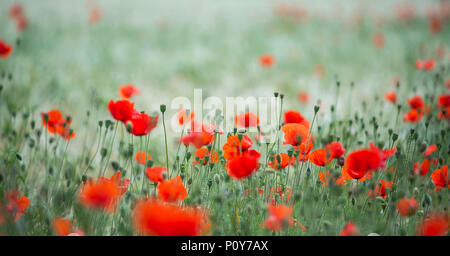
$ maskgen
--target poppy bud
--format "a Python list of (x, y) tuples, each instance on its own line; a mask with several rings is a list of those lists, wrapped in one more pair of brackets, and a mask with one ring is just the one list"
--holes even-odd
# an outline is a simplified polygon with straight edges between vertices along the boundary
[(280, 94), (280, 99), (282, 100), (284, 98), (284, 94)]
[(83, 176), (82, 174), (82, 181), (83, 183), (87, 181), (88, 177), (85, 173)]
[(101, 121), (98, 121), (99, 128), (100, 127), (104, 126), (103, 125), (103, 121), (99, 120)]
[(274, 96), (277, 98), (279, 94), (278, 92), (274, 92)]
[(101, 151), (101, 158), (104, 158), (107, 154), (107, 149), (106, 148), (102, 148)]
[(330, 107), (331, 112), (334, 112), (334, 105), (331, 105), (331, 109)]
[(160, 104), (160, 111), (163, 113), (165, 113), (166, 109), (166, 105), (162, 104), (161, 106)]
[(117, 161), (113, 161), (112, 160), (111, 165), (113, 169), (113, 170), (117, 171), (120, 167), (119, 163), (115, 162)]
[(189, 160), (191, 157), (191, 152), (187, 152), (186, 155), (186, 160)]
[(393, 144), (398, 138), (398, 134), (397, 133), (393, 133), (392, 138)]
[(319, 111), (320, 107), (321, 106), (315, 105), (314, 108), (314, 112), (317, 113)]
[[(192, 178), (189, 178), (188, 183), (187, 181), (188, 185), (190, 185), (192, 184)], [(164, 173), (163, 172), (163, 174), (164, 174)]]

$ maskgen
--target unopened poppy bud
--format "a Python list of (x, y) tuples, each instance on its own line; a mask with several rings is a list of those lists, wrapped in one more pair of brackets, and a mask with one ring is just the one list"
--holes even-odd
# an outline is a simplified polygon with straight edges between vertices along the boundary
[(190, 161), (188, 160), (191, 159), (191, 154), (192, 156), (191, 152), (187, 152), (186, 155), (186, 160)]
[(294, 152), (294, 151), (292, 148), (288, 150), (288, 156), (291, 157), (292, 157), (292, 156)]
[(393, 133), (392, 137), (392, 141), (395, 142), (398, 138), (398, 134), (397, 133)]
[(315, 105), (314, 108), (314, 112), (317, 113), (319, 111), (320, 107), (321, 106)]
[(0, 93), (3, 89), (3, 85), (0, 85)]
[(45, 122), (48, 122), (49, 118), (49, 115), (46, 113), (43, 114), (43, 115)]
[(160, 104), (160, 111), (163, 113), (165, 113), (166, 109), (166, 105), (162, 104), (161, 106)]
[(280, 94), (280, 99), (283, 99), (284, 98), (284, 94)]
[(82, 174), (82, 181), (83, 183), (87, 181), (88, 177), (85, 173), (83, 176)]
[(277, 98), (279, 94), (278, 92), (274, 92), (274, 97), (276, 97)]
[(334, 112), (334, 105), (331, 105), (331, 109), (330, 107), (331, 112)]
[[(192, 184), (192, 178), (189, 178), (188, 183), (187, 181), (188, 185), (190, 185)], [(164, 173), (163, 172), (163, 174), (164, 174)]]
[(243, 137), (243, 134), (239, 133), (238, 136), (239, 141), (241, 141)]
[(133, 126), (131, 121), (128, 121), (126, 124), (126, 128), (129, 133), (131, 133)]
[(103, 125), (103, 121), (99, 120), (101, 121), (98, 121), (99, 128), (100, 127), (104, 126)]
[(102, 148), (101, 151), (101, 157), (104, 158), (107, 154), (107, 149), (106, 148)]
[(114, 161), (112, 161), (111, 164), (112, 168), (116, 171), (120, 168), (120, 166), (118, 162)]

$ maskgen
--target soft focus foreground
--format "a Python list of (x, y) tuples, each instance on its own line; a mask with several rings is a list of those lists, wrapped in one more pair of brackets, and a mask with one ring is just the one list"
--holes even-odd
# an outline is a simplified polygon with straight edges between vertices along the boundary
[[(339, 1), (314, 2), (284, 1), (96, 1), (67, 1), (5, 1), (0, 8), (0, 202), (0, 234), (5, 235), (447, 235), (449, 230), (450, 178), (448, 171), (450, 148), (450, 1), (444, 1), (346, 1), (345, 6)], [(228, 119), (224, 107), (197, 109), (194, 93), (195, 88), (201, 88), (201, 100), (212, 96), (225, 103), (227, 97), (269, 97), (275, 102), (273, 122), (266, 123), (261, 110), (246, 106)], [(190, 107), (173, 104), (180, 95), (194, 101)]]

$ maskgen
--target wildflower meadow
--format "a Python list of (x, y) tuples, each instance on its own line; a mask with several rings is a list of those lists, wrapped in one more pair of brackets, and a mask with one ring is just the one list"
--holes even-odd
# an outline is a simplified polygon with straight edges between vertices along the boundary
[(192, 0), (170, 1), (109, 1), (3, 0), (0, 6), (0, 233), (5, 236), (408, 236), (447, 236), (450, 228), (450, 179), (448, 168), (450, 159), (450, 1), (269, 1), (222, 1)]

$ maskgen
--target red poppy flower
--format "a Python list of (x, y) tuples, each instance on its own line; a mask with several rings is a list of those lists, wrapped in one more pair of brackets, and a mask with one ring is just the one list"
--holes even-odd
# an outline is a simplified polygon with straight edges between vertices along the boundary
[(127, 188), (130, 184), (130, 180), (127, 178), (122, 179), (121, 176), (121, 171), (119, 171), (112, 175), (113, 176), (109, 179), (104, 177), (100, 177), (100, 181), (101, 180), (112, 183), (112, 184), (116, 185), (120, 192), (120, 195), (122, 195), (126, 192)]
[(163, 167), (157, 166), (153, 166), (155, 167), (148, 167), (145, 172), (149, 180), (156, 183), (161, 182), (165, 179), (165, 177), (167, 174), (167, 169)]
[[(72, 121), (73, 120), (69, 117), (64, 118), (63, 116), (59, 110), (50, 110), (49, 112), (45, 113), (41, 113), (41, 116), (44, 127), (47, 127), (48, 131), (53, 134), (58, 134), (64, 138), (64, 139), (69, 140), (75, 137), (75, 134), (71, 128), (70, 130), (70, 125)], [(48, 118), (46, 121), (46, 117)]]
[(170, 202), (183, 201), (187, 196), (187, 192), (185, 187), (180, 176), (179, 176), (174, 177), (174, 178), (160, 182), (157, 187), (158, 189), (158, 198), (166, 202)]
[(134, 111), (132, 115), (130, 120), (126, 122), (131, 124), (131, 131), (130, 133), (136, 136), (144, 136), (151, 132), (156, 126), (158, 122), (158, 114), (154, 117), (150, 116), (145, 113), (141, 113), (136, 111)]
[(328, 171), (323, 172), (319, 172), (318, 175), (319, 178), (322, 183), (322, 186), (328, 186), (329, 180), (331, 177), (330, 171), (326, 170)]
[(294, 220), (291, 216), (293, 209), (290, 207), (286, 205), (281, 205), (275, 206), (271, 204), (268, 204), (268, 209), (269, 217), (265, 220), (264, 225), (267, 229), (269, 229), (273, 231), (279, 231), (288, 226), (293, 226), (294, 222)]
[[(29, 199), (25, 196), (21, 196), (20, 192), (16, 190), (10, 190), (12, 191), (7, 191), (5, 195), (6, 199), (6, 210), (13, 219), (14, 222), (17, 222), (24, 213), (26, 213), (25, 209), (29, 208), (30, 204), (30, 203)], [(4, 220), (4, 216), (2, 216), (3, 208), (1, 204), (0, 205), (0, 225)]]
[[(268, 166), (275, 170), (283, 169), (289, 165), (290, 161), (288, 154), (282, 153), (278, 153), (280, 154), (275, 154), (272, 158), (273, 160), (268, 162)], [(279, 160), (278, 158), (280, 158), (280, 162)]]
[(430, 155), (435, 151), (437, 150), (437, 146), (435, 144), (431, 144), (433, 145), (428, 146), (424, 153), (425, 156), (429, 156)]
[(204, 156), (210, 156), (210, 153), (208, 149), (206, 148), (199, 148), (201, 149), (197, 149), (195, 153), (195, 158), (193, 162), (195, 164), (201, 163), (204, 165), (206, 165), (208, 163), (217, 163), (218, 161), (218, 155), (216, 151), (212, 150), (212, 156), (207, 162), (206, 159), (202, 161), (200, 161), (206, 157)]
[(259, 156), (257, 157), (253, 154), (246, 152), (248, 153), (243, 153), (234, 157), (226, 163), (226, 167), (227, 171), (230, 176), (231, 177), (235, 179), (240, 179), (245, 178), (253, 174), (259, 167)]
[(439, 111), (438, 116), (438, 120), (443, 120), (445, 119), (450, 120), (450, 107), (446, 107), (448, 108), (442, 109), (443, 110)]
[(57, 235), (62, 236), (83, 236), (84, 234), (84, 232), (78, 229), (74, 230), (73, 231), (72, 223), (70, 219), (64, 219), (60, 217), (56, 217), (53, 221), (53, 227)]
[(264, 67), (269, 67), (273, 66), (275, 62), (275, 58), (273, 56), (268, 54), (265, 54), (261, 56), (259, 60), (260, 61), (260, 65)]
[(195, 207), (185, 207), (177, 205), (164, 203), (151, 198), (139, 200), (135, 206), (132, 215), (133, 223), (137, 231), (145, 235), (170, 236), (196, 236), (204, 234), (208, 229), (210, 225), (209, 222), (208, 214), (202, 210)]
[(413, 109), (424, 109), (425, 105), (425, 103), (422, 97), (418, 95), (416, 95), (411, 98), (407, 99), (407, 104)]
[(346, 151), (340, 142), (332, 142), (325, 146), (328, 155), (330, 156), (330, 159), (334, 159), (338, 158), (343, 157)]
[[(284, 135), (284, 140), (283, 145), (288, 144), (289, 144), (297, 148), (300, 145), (307, 142), (308, 137), (309, 133), (309, 129), (303, 125), (296, 123), (289, 123), (282, 126), (281, 130), (283, 131)], [(310, 139), (311, 141), (311, 136)]]
[(439, 33), (442, 29), (442, 23), (439, 17), (431, 17), (429, 20), (429, 30), (435, 35)]
[(446, 236), (450, 228), (449, 221), (450, 223), (450, 217), (446, 214), (437, 213), (433, 213), (428, 215), (425, 219), (418, 227), (417, 231), (417, 235), (422, 236)]
[(299, 92), (297, 96), (297, 100), (298, 99), (300, 103), (307, 104), (309, 101), (309, 94), (306, 92)]
[(180, 125), (182, 125), (186, 123), (187, 122), (189, 122), (194, 119), (194, 113), (192, 110), (189, 114), (189, 116), (186, 115), (186, 111), (183, 107), (182, 110), (181, 108), (177, 114), (177, 118)]
[(138, 151), (135, 155), (135, 160), (139, 163), (143, 165), (146, 165), (147, 161), (152, 160), (152, 159), (151, 155), (143, 151)]
[(345, 164), (348, 174), (354, 179), (359, 179), (363, 177), (369, 171), (377, 169), (381, 160), (380, 154), (372, 150), (368, 149), (359, 149), (361, 150), (354, 151), (347, 156)]
[(230, 136), (227, 138), (227, 142), (224, 144), (223, 148), (224, 156), (226, 160), (230, 160), (236, 156), (242, 153), (247, 151), (252, 147), (253, 143), (250, 137), (244, 134), (243, 136), (242, 134), (241, 140), (239, 140), (239, 136)]
[(122, 194), (122, 189), (115, 183), (109, 181), (105, 179), (101, 179), (97, 180), (89, 180), (82, 185), (81, 190), (79, 194), (79, 200), (81, 204), (87, 207), (95, 209), (101, 209), (108, 213), (114, 213), (119, 201)]
[(308, 121), (302, 116), (300, 112), (293, 110), (289, 110), (284, 113), (284, 124), (295, 123), (296, 123), (300, 124), (304, 126), (308, 129), (310, 128), (310, 125)]
[(125, 123), (130, 120), (131, 120), (134, 111), (134, 103), (131, 102), (127, 100), (119, 100), (115, 102), (111, 100), (108, 105), (108, 108), (113, 118), (124, 123)]
[(400, 215), (405, 217), (414, 215), (417, 210), (419, 206), (419, 203), (413, 198), (404, 198), (400, 200), (399, 200), (396, 206), (397, 209), (400, 214)]
[(438, 97), (438, 105), (442, 108), (446, 108), (450, 107), (450, 94), (443, 94)]
[(383, 34), (381, 33), (376, 33), (373, 37), (372, 42), (375, 48), (379, 49), (383, 48), (385, 44), (385, 40)]
[(9, 16), (13, 19), (15, 19), (24, 14), (23, 11), (23, 6), (20, 4), (17, 3), (12, 5), (9, 12)]
[(356, 236), (360, 234), (359, 230), (353, 222), (348, 222), (344, 227), (339, 236)]
[(393, 104), (397, 103), (397, 96), (395, 91), (392, 91), (385, 94), (385, 98), (388, 102), (395, 103)]
[(414, 164), (414, 174), (419, 174), (419, 170), (422, 177), (423, 177), (427, 174), (430, 167), (431, 163), (428, 158), (425, 158), (421, 164), (419, 165), (416, 161)]
[(134, 96), (140, 94), (140, 90), (134, 87), (134, 85), (130, 84), (126, 85), (123, 85), (119, 87), (119, 94), (122, 98), (127, 99), (129, 99)]
[(13, 50), (13, 46), (8, 44), (2, 40), (0, 40), (0, 58), (7, 59), (11, 54)]
[(240, 128), (256, 127), (258, 126), (260, 121), (258, 116), (252, 112), (249, 112), (245, 113), (239, 114), (235, 116), (235, 124)]
[(323, 166), (327, 165), (330, 161), (331, 160), (328, 156), (327, 158), (327, 151), (324, 149), (319, 149), (312, 151), (309, 155), (309, 161), (314, 164), (318, 166)]
[(423, 115), (423, 113), (422, 112), (415, 109), (412, 109), (404, 115), (403, 120), (405, 122), (407, 122), (416, 123), (420, 121)]
[(435, 170), (431, 175), (432, 182), (434, 183), (436, 192), (437, 191), (439, 191), (443, 188), (448, 187), (450, 190), (450, 183), (449, 185), (450, 178), (448, 174), (448, 165), (444, 165), (439, 169)]
[(374, 191), (370, 190), (368, 191), (369, 197), (374, 198), (377, 196), (379, 196), (383, 198), (386, 198), (386, 188), (391, 188), (392, 184), (394, 184), (394, 182), (392, 181), (379, 180), (379, 183), (381, 183), (377, 185)]
[(184, 144), (187, 145), (191, 144), (197, 148), (200, 148), (204, 146), (208, 145), (213, 142), (214, 138), (214, 134), (207, 132), (202, 132), (204, 131), (200, 132), (191, 132), (186, 135), (182, 137), (180, 141)]

